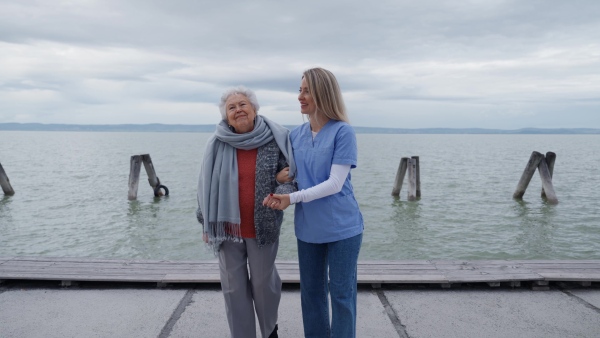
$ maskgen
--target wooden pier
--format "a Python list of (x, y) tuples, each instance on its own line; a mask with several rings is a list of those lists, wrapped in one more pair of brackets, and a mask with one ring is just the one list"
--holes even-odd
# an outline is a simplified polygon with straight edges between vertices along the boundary
[[(474, 260), (470, 261), (456, 260), (402, 260), (400, 261), (359, 261), (358, 270), (358, 284), (370, 284), (376, 287), (382, 284), (438, 284), (445, 288), (449, 287), (453, 284), (470, 283), (486, 283), (493, 288), (502, 284), (517, 287), (526, 282), (535, 288), (543, 289), (548, 287), (549, 282), (577, 282), (584, 286), (590, 286), (592, 282), (600, 282), (600, 260)], [(80, 258), (12, 257), (0, 258), (0, 282), (4, 280), (30, 280), (59, 281), (64, 287), (79, 282), (140, 282), (155, 283), (159, 286), (176, 283), (219, 283), (219, 269), (217, 261), (118, 260)], [(299, 283), (298, 263), (293, 261), (277, 261), (276, 264), (283, 283)]]

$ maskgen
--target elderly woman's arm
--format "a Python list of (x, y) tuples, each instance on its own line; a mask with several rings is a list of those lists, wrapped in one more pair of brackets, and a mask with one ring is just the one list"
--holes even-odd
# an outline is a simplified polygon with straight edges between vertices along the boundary
[(278, 173), (276, 179), (279, 185), (275, 188), (275, 193), (280, 194), (288, 194), (294, 192), (298, 190), (296, 184), (293, 180), (288, 177), (289, 171), (289, 166), (282, 152), (279, 152), (278, 164), (277, 169)]
[(286, 167), (282, 169), (282, 170), (278, 172), (276, 176), (276, 180), (278, 184), (282, 184), (284, 183), (293, 181), (293, 178), (290, 178), (289, 175), (289, 167)]

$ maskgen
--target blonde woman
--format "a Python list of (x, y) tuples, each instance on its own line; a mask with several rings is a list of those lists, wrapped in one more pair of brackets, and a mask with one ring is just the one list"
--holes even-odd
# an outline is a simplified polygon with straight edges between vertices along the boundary
[[(357, 144), (353, 128), (349, 125), (341, 92), (336, 78), (330, 71), (320, 68), (313, 68), (304, 72), (300, 86), (299, 99), (301, 112), (308, 116), (309, 121), (292, 131), (290, 135), (296, 167), (296, 180), (299, 191), (288, 194), (276, 194), (265, 198), (264, 205), (282, 210), (295, 203), (295, 233), (297, 238), (300, 275), (301, 299), (305, 337), (356, 337), (357, 293), (357, 262), (362, 240), (363, 218), (353, 192), (350, 170), (357, 166)], [(328, 293), (331, 299), (332, 319), (330, 324)]]

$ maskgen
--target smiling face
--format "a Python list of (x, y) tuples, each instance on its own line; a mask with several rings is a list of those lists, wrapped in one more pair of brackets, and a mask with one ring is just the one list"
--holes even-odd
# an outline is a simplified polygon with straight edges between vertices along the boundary
[(252, 131), (254, 127), (254, 120), (256, 116), (256, 113), (254, 108), (246, 96), (242, 94), (233, 94), (226, 100), (225, 106), (228, 123), (234, 128), (236, 133), (241, 134)]
[(303, 114), (312, 115), (316, 112), (317, 108), (314, 100), (309, 90), (307, 82), (305, 78), (302, 78), (299, 92), (298, 99), (300, 103), (301, 113)]

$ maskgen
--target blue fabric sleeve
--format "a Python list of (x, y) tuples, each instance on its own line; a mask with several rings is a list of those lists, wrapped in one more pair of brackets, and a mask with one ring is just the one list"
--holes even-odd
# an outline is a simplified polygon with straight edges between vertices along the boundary
[(357, 164), (357, 143), (355, 133), (353, 128), (349, 124), (344, 123), (340, 128), (337, 133), (335, 137), (335, 144), (334, 153), (332, 161), (332, 164), (340, 164), (351, 165), (351, 168), (356, 168)]

